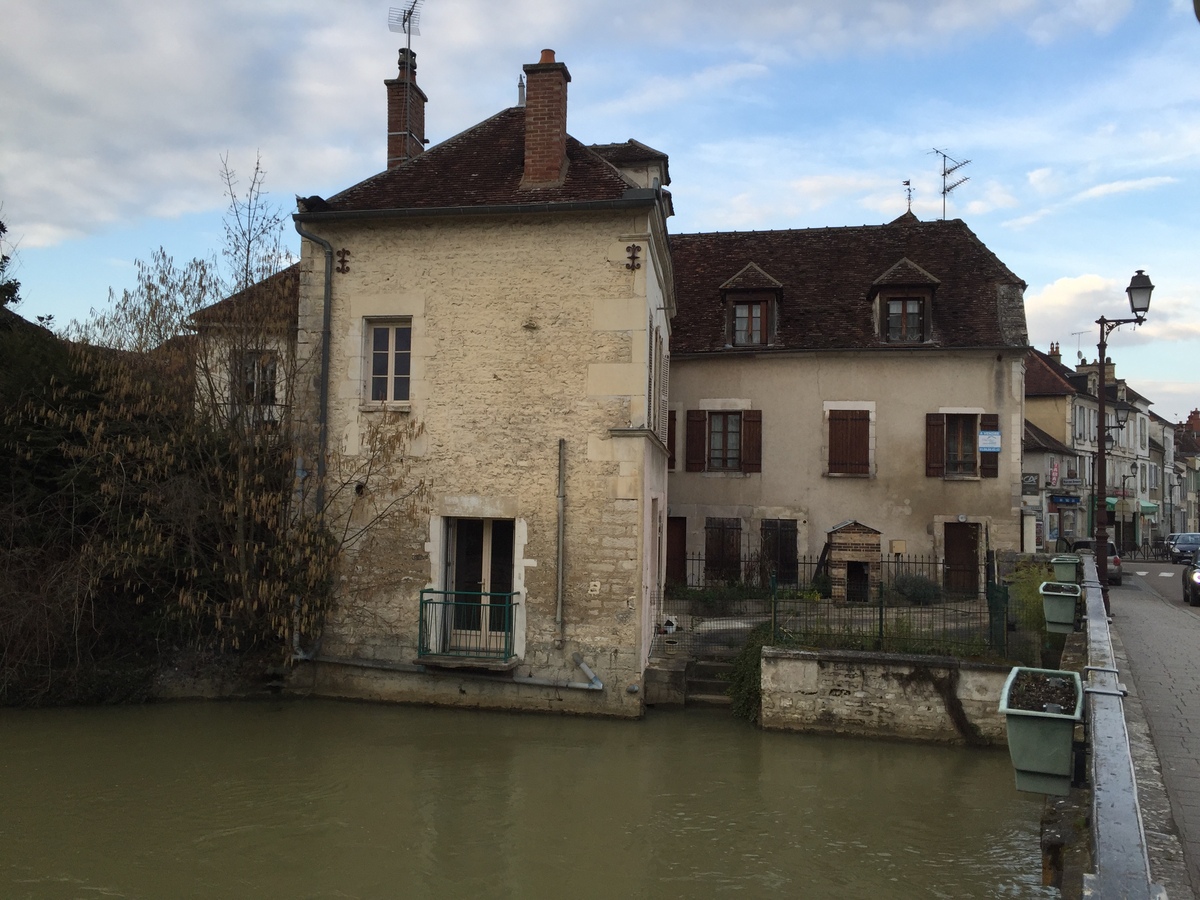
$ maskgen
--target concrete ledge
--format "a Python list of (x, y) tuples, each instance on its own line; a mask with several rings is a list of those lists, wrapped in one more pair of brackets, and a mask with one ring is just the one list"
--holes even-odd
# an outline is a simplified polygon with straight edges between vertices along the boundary
[(1001, 689), (1011, 667), (964, 661), (952, 658), (884, 654), (850, 651), (807, 651), (764, 647), (762, 653), (762, 689), (761, 724), (764, 729), (893, 738), (951, 744), (1005, 745), (1006, 725), (998, 710)]

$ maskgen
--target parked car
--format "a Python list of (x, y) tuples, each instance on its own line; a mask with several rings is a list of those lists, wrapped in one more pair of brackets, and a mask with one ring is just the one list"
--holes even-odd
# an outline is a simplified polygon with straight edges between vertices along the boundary
[(1175, 541), (1170, 547), (1170, 560), (1175, 563), (1188, 563), (1200, 547), (1200, 533), (1182, 533), (1177, 535)]
[(1200, 606), (1200, 553), (1194, 555), (1187, 563), (1182, 574), (1182, 594), (1184, 602), (1192, 606)]
[[(1114, 542), (1108, 541), (1107, 572), (1109, 584), (1122, 585), (1122, 564)], [(1095, 539), (1088, 538), (1076, 540), (1072, 546), (1072, 552), (1094, 554), (1095, 546)]]

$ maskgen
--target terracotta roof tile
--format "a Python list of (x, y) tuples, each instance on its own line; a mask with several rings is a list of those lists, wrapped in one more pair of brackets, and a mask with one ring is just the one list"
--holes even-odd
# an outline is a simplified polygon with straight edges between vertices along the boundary
[(429, 209), (619, 199), (631, 186), (605, 158), (567, 135), (568, 171), (562, 186), (521, 190), (524, 161), (525, 109), (514, 106), (433, 147), (401, 165), (390, 168), (327, 199), (331, 212), (401, 209)]
[(726, 325), (721, 287), (752, 262), (780, 283), (777, 344), (765, 350), (887, 348), (876, 332), (872, 306), (876, 282), (905, 259), (909, 278), (917, 271), (935, 279), (932, 340), (923, 346), (946, 348), (988, 346), (1027, 347), (1022, 292), (1025, 286), (960, 220), (922, 222), (907, 214), (890, 225), (774, 231), (674, 235), (671, 240), (678, 309), (673, 325), (672, 350), (676, 353), (696, 353), (725, 350)]

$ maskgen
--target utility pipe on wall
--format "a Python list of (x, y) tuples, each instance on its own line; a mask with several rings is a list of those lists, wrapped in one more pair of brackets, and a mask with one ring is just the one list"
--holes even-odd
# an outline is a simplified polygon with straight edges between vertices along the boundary
[(330, 243), (317, 235), (305, 230), (298, 220), (294, 226), (299, 235), (318, 244), (323, 248), (325, 257), (323, 299), (321, 367), (319, 377), (318, 443), (317, 468), (318, 480), (316, 502), (318, 516), (323, 517), (328, 428), (329, 378), (331, 362), (331, 299), (333, 264), (333, 249)]
[(576, 652), (571, 656), (574, 662), (590, 680), (589, 682), (571, 682), (533, 676), (520, 676), (515, 674), (513, 679), (515, 683), (583, 690), (593, 690), (600, 691), (604, 689), (604, 685), (589, 666), (584, 662), (580, 653)]
[(560, 438), (558, 444), (558, 481), (557, 504), (557, 540), (556, 563), (556, 626), (557, 632), (556, 649), (561, 649), (564, 639), (563, 607), (564, 591), (564, 570), (565, 520), (565, 439)]
[[(318, 517), (323, 521), (324, 511), (328, 418), (328, 388), (331, 353), (331, 291), (333, 267), (333, 248), (329, 242), (307, 230), (298, 221), (293, 224), (299, 235), (316, 243), (323, 248), (325, 257), (323, 296), (321, 365), (319, 377), (318, 439), (317, 462), (317, 484), (315, 502)], [(293, 658), (299, 660), (312, 659), (317, 649), (305, 651), (301, 648), (298, 625), (300, 599), (298, 595), (293, 595)]]

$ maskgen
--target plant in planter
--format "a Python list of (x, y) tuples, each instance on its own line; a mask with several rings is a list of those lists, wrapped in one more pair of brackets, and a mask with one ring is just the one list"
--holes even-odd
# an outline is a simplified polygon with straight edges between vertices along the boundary
[(1075, 725), (1082, 720), (1083, 692), (1081, 680), (1077, 672), (1020, 667), (1014, 667), (1005, 682), (999, 708), (1006, 718), (1008, 744), (1018, 790), (1064, 796), (1069, 793), (1072, 769), (1072, 748)]
[(1077, 603), (1083, 591), (1078, 584), (1048, 581), (1042, 583), (1039, 588), (1042, 599), (1047, 633), (1069, 633), (1074, 631)]

